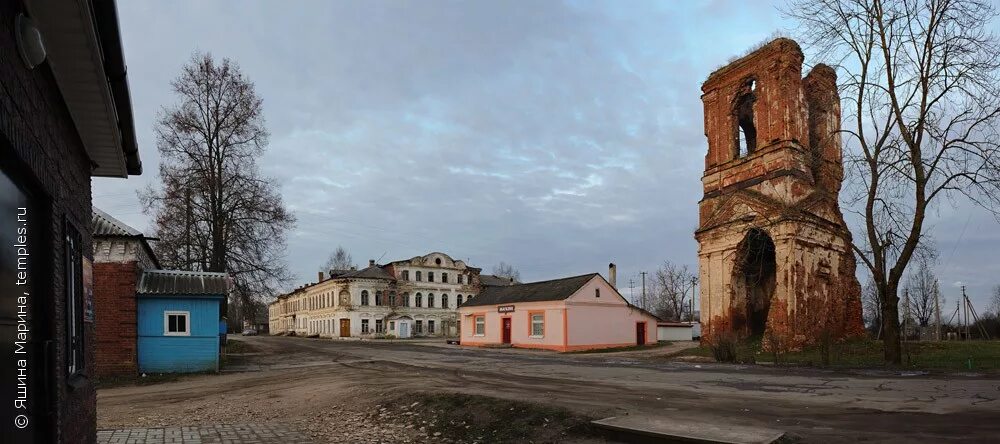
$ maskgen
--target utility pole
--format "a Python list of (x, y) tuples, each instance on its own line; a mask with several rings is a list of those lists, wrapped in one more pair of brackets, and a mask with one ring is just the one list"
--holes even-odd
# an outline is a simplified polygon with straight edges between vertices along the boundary
[(695, 301), (696, 291), (697, 277), (692, 276), (691, 281), (692, 292), (690, 306), (691, 304), (690, 313), (690, 320), (693, 324), (695, 320), (694, 312), (695, 314)]
[(965, 316), (965, 321), (964, 323), (966, 335), (966, 340), (970, 339), (969, 319), (968, 300), (966, 294), (966, 288), (963, 284), (961, 288), (962, 289), (963, 309)]
[(635, 302), (634, 295), (634, 279), (630, 277), (629, 281), (630, 295), (630, 301)]
[(645, 277), (647, 273), (647, 272), (644, 271), (640, 273), (642, 276), (642, 307), (645, 311), (647, 308), (646, 294), (645, 283)]
[(941, 341), (941, 315), (940, 311), (939, 290), (938, 282), (936, 279), (934, 285), (935, 311), (935, 333), (936, 341)]

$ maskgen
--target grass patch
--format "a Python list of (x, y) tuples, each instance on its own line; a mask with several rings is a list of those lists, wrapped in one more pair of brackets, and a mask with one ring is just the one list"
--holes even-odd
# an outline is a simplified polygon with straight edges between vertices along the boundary
[[(995, 372), (1000, 370), (1000, 341), (953, 341), (949, 342), (908, 342), (903, 344), (903, 359), (902, 368), (919, 370), (974, 371)], [(831, 344), (828, 359), (830, 367), (867, 368), (884, 366), (883, 342), (871, 339), (862, 339)], [(819, 347), (811, 347), (800, 351), (783, 354), (780, 359), (786, 363), (812, 366), (819, 365), (824, 361), (823, 350)]]
[(565, 352), (567, 354), (585, 354), (608, 353), (628, 351), (636, 351), (653, 349), (671, 345), (671, 343), (667, 341), (663, 341), (652, 345), (636, 345), (619, 347), (584, 350)]
[[(759, 341), (742, 341), (737, 347), (737, 362), (745, 363), (766, 362), (778, 365), (792, 365), (839, 368), (887, 368), (883, 356), (883, 345), (881, 341), (865, 338), (829, 344), (827, 352), (819, 345), (806, 348), (800, 351), (776, 354), (761, 350)], [(961, 341), (931, 342), (908, 342), (903, 344), (903, 364), (897, 368), (916, 370), (1000, 372), (1000, 341)], [(713, 357), (711, 347), (701, 346), (682, 350), (667, 357), (672, 358), (688, 356)]]
[(384, 406), (397, 418), (401, 417), (417, 428), (425, 428), (428, 434), (460, 442), (520, 443), (525, 442), (547, 443), (558, 442), (573, 442), (594, 434), (587, 418), (575, 414), (564, 408), (483, 396), (448, 393), (442, 394), (417, 394), (401, 397)]

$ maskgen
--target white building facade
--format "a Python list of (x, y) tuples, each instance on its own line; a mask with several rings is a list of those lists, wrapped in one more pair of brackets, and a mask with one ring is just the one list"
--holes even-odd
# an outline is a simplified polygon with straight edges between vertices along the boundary
[(459, 305), (478, 294), (482, 286), (479, 268), (472, 267), (443, 253), (436, 252), (379, 266), (370, 260), (368, 267), (360, 270), (331, 270), (327, 276), (319, 272), (318, 282), (306, 285), (279, 297), (269, 305), (269, 324), (271, 334), (317, 335), (321, 337), (353, 337), (398, 338), (438, 336), (457, 336), (460, 329), (457, 311)]

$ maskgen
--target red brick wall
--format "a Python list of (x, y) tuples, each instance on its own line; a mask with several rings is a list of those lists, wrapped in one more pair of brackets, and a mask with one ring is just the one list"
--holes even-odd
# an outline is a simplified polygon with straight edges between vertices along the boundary
[(94, 264), (94, 299), (96, 323), (96, 376), (101, 377), (135, 373), (137, 369), (137, 325), (136, 286), (139, 276), (139, 268), (137, 262)]

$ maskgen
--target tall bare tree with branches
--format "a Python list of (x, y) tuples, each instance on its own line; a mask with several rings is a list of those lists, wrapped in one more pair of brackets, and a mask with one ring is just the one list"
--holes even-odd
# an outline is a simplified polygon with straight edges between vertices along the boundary
[(988, 24), (997, 17), (993, 4), (984, 0), (791, 0), (784, 12), (799, 22), (800, 37), (817, 56), (838, 68), (844, 111), (845, 160), (849, 179), (848, 208), (854, 208), (862, 222), (854, 249), (874, 279), (881, 303), (885, 360), (891, 363), (901, 363), (899, 316), (900, 282), (926, 234), (925, 215), (940, 199), (964, 197), (997, 215), (1000, 202), (1000, 138), (997, 131), (1000, 114), (1000, 49), (997, 37), (988, 31)]
[(692, 316), (690, 305), (692, 290), (696, 282), (695, 274), (691, 271), (687, 265), (679, 265), (666, 261), (655, 272), (649, 289), (653, 297), (651, 308), (657, 316), (666, 319), (681, 321)]
[(163, 263), (172, 268), (229, 273), (234, 280), (232, 312), (227, 309), (231, 325), (238, 325), (239, 318), (252, 318), (261, 305), (254, 302), (276, 292), (289, 278), (283, 258), (286, 231), (294, 225), (294, 217), (285, 208), (278, 190), (269, 179), (261, 176), (256, 160), (265, 150), (268, 140), (263, 114), (262, 101), (256, 94), (253, 83), (243, 75), (238, 66), (227, 58), (218, 63), (210, 54), (196, 53), (171, 85), (179, 100), (177, 104), (163, 108), (155, 125), (157, 147), (162, 158), (158, 175), (162, 182), (157, 188), (149, 187), (141, 194), (145, 211), (154, 215), (158, 242), (154, 245)]

